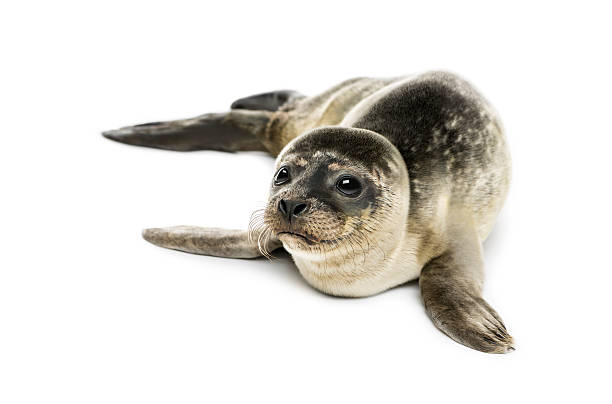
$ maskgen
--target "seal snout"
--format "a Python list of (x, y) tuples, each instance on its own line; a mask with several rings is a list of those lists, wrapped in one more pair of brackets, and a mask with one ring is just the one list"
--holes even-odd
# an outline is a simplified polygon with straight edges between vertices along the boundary
[(292, 218), (296, 218), (307, 210), (309, 205), (306, 203), (301, 201), (281, 199), (278, 204), (278, 209), (286, 223), (290, 225)]

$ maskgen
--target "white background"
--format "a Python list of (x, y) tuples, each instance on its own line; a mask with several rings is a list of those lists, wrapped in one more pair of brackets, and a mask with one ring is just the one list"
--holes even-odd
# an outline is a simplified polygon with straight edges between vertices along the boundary
[[(185, 403), (478, 402), (610, 402), (610, 235), (611, 113), (610, 10), (584, 0), (574, 7), (558, 2), (507, 2), (507, 7), (493, 7), (491, 3), (383, 2), (180, 2), (22, 2), (0, 5), (0, 122), (1, 138), (0, 403)], [(184, 118), (207, 112), (226, 110), (234, 99), (262, 91), (290, 88), (312, 95), (353, 76), (390, 76), (420, 72), (444, 68), (458, 73), (475, 84), (501, 113), (513, 155), (515, 180), (495, 231), (485, 245), (487, 273), (485, 297), (499, 311), (517, 343), (516, 353), (490, 356), (461, 346), (440, 333), (425, 315), (415, 282), (367, 299), (342, 299), (325, 296), (308, 287), (288, 259), (246, 261), (197, 256), (157, 248), (140, 239), (141, 228), (182, 224), (246, 228), (251, 211), (265, 203), (273, 160), (262, 153), (172, 152), (126, 146), (101, 138), (100, 131), (148, 121)]]

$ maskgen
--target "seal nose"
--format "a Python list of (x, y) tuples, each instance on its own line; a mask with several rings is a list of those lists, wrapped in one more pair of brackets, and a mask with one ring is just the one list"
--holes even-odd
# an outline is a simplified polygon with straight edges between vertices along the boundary
[(296, 217), (302, 213), (308, 208), (308, 204), (298, 201), (293, 201), (281, 199), (278, 205), (278, 209), (283, 215), (287, 222), (291, 222), (291, 217)]

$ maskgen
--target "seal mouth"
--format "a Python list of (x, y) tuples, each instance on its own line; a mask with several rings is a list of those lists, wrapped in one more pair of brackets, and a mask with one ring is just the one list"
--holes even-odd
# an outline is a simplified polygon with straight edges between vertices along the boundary
[(316, 241), (304, 234), (290, 231), (282, 231), (277, 233), (277, 236), (283, 235), (287, 235), (295, 237), (300, 239), (303, 240), (310, 245), (312, 245), (316, 244)]

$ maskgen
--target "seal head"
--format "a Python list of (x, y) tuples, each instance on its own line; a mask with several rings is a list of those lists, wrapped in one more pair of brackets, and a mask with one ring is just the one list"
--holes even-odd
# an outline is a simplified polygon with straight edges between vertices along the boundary
[[(403, 159), (397, 148), (382, 136), (369, 130), (340, 127), (323, 127), (309, 131), (287, 145), (277, 158), (268, 204), (263, 213), (263, 222), (270, 236), (276, 236), (293, 257), (301, 272), (319, 273), (326, 270), (328, 276), (336, 269), (337, 275), (344, 278), (351, 276), (343, 270), (347, 262), (355, 262), (356, 257), (362, 257), (364, 261), (375, 256), (382, 257), (391, 252), (403, 237), (406, 226), (409, 203), (409, 186), (408, 173)], [(350, 271), (355, 271), (355, 265), (351, 265)], [(363, 272), (368, 270), (361, 265)]]

